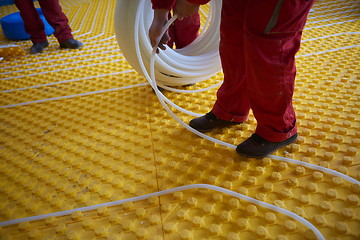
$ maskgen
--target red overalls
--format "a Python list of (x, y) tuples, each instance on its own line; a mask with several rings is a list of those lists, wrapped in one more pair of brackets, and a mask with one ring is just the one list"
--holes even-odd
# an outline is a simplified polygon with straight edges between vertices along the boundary
[(169, 28), (169, 32), (170, 40), (167, 45), (172, 48), (175, 43), (177, 49), (180, 49), (187, 46), (197, 38), (200, 26), (200, 15), (197, 11), (196, 13), (189, 17), (185, 17), (184, 19), (180, 21), (177, 18), (174, 22)]
[[(72, 38), (71, 30), (68, 24), (68, 20), (66, 16), (62, 11), (61, 7), (58, 0), (38, 0), (45, 18), (54, 29), (54, 35), (60, 43)], [(20, 14), (24, 22), (26, 32), (30, 35), (31, 40), (33, 43), (46, 41), (46, 36), (44, 30), (44, 25), (39, 16), (35, 8), (32, 0), (15, 0), (15, 3), (20, 12)]]
[[(221, 34), (220, 53), (224, 75), (224, 82), (217, 93), (217, 100), (212, 110), (215, 115), (220, 119), (238, 122), (246, 121), (251, 108), (257, 121), (256, 133), (268, 141), (279, 142), (288, 139), (296, 133), (296, 119), (292, 101), (296, 71), (295, 64), (295, 55), (299, 49), (302, 33), (308, 13), (314, 1), (300, 0), (223, 0), (220, 34)], [(204, 4), (207, 0), (188, 0), (193, 3)]]
[[(195, 40), (197, 38), (200, 25), (200, 15), (197, 11), (196, 13), (189, 17), (184, 18), (182, 21), (176, 20), (174, 22), (169, 28), (169, 33), (170, 39), (167, 46), (171, 47), (175, 44), (177, 49), (185, 47)], [(152, 0), (154, 10), (155, 9), (166, 9), (171, 10), (175, 3), (175, 0)]]

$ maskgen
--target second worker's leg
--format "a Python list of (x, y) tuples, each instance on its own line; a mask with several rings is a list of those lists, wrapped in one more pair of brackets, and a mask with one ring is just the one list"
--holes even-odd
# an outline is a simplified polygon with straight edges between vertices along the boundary
[(247, 94), (247, 88), (245, 76), (244, 46), (244, 40), (243, 36), (244, 26), (244, 1), (231, 0), (223, 1), (223, 7), (222, 11), (220, 32), (221, 36), (220, 45), (220, 54), (224, 76), (224, 81), (217, 93), (217, 99), (211, 112), (204, 116), (194, 119), (190, 122), (190, 126), (200, 131), (208, 131), (214, 128), (237, 124), (246, 121), (250, 107)]
[(54, 29), (54, 35), (58, 40), (59, 42), (63, 42), (73, 37), (71, 33), (71, 30), (68, 24), (68, 19), (64, 13), (63, 12), (58, 0), (39, 0), (39, 3), (46, 19), (49, 23)]
[(33, 53), (38, 53), (42, 52), (43, 48), (47, 47), (48, 45), (47, 39), (46, 36), (44, 29), (44, 25), (34, 5), (32, 0), (15, 0), (15, 4), (16, 6), (19, 10), (24, 23), (24, 26), (26, 31), (30, 36), (31, 41), (33, 42), (33, 46), (30, 48), (30, 52)]
[(292, 104), (292, 98), (294, 90), (294, 84), (296, 72), (295, 63), (295, 55), (299, 49), (302, 31), (305, 24), (307, 15), (312, 5), (313, 1), (296, 0), (292, 1), (272, 0), (265, 1), (259, 0), (251, 0), (247, 8), (245, 43), (245, 60), (247, 64), (248, 93), (251, 107), (257, 122), (257, 126), (255, 134), (237, 147), (237, 151), (244, 156), (253, 157), (259, 157), (264, 156), (296, 140), (297, 134), (295, 113)]
[(69, 25), (67, 16), (64, 14), (58, 0), (38, 0), (41, 7), (45, 17), (49, 23), (54, 29), (54, 35), (57, 39), (60, 44), (60, 48), (66, 48), (77, 49), (82, 47), (82, 43), (74, 39)]

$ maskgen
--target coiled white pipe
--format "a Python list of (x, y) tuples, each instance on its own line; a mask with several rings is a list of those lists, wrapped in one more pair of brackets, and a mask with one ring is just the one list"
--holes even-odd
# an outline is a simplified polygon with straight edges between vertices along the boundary
[[(210, 78), (222, 69), (218, 51), (219, 41), (219, 35), (220, 13), (222, 1), (212, 1), (209, 17), (203, 31), (199, 35), (195, 41), (183, 49), (167, 51), (161, 51), (155, 61), (155, 74), (158, 86), (178, 86), (196, 83)], [(133, 0), (129, 1), (123, 0), (117, 2), (115, 13), (115, 31), (118, 43), (122, 52), (129, 63), (138, 73), (145, 75), (140, 63), (141, 60), (145, 65), (146, 72), (150, 71), (149, 65), (151, 56), (152, 48), (148, 35), (148, 30), (151, 24), (153, 17), (153, 12), (151, 6), (151, 1), (145, 0)], [(141, 53), (136, 55), (137, 44)], [(136, 24), (139, 28), (133, 28)], [(136, 39), (138, 35), (138, 42)]]

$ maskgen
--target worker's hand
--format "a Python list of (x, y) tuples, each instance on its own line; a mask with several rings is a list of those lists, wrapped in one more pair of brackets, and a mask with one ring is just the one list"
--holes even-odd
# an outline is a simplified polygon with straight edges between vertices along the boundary
[(174, 14), (177, 14), (179, 20), (181, 20), (186, 17), (192, 16), (194, 14), (199, 10), (200, 5), (194, 4), (186, 0), (176, 0), (176, 4), (174, 8)]
[[(168, 17), (169, 11), (165, 9), (155, 9), (154, 12), (154, 18), (149, 30), (149, 36), (152, 47), (154, 47), (156, 44), (159, 38), (161, 37), (158, 47), (163, 50), (165, 50), (167, 44), (170, 39), (168, 32), (165, 32), (164, 36), (160, 36), (161, 33), (163, 29), (168, 20)], [(157, 53), (159, 52), (157, 48)]]

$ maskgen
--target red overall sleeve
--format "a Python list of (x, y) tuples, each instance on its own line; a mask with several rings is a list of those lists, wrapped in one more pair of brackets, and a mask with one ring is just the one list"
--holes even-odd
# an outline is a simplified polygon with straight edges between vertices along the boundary
[[(175, 4), (175, 0), (151, 0), (153, 9), (166, 9), (171, 10), (171, 9), (174, 5)], [(202, 5), (207, 3), (211, 0), (187, 0), (190, 2), (194, 4)]]
[(187, 0), (190, 2), (194, 4), (203, 5), (209, 2), (211, 0)]
[(171, 10), (174, 4), (175, 0), (151, 0), (152, 4), (152, 8), (155, 9), (166, 9)]

